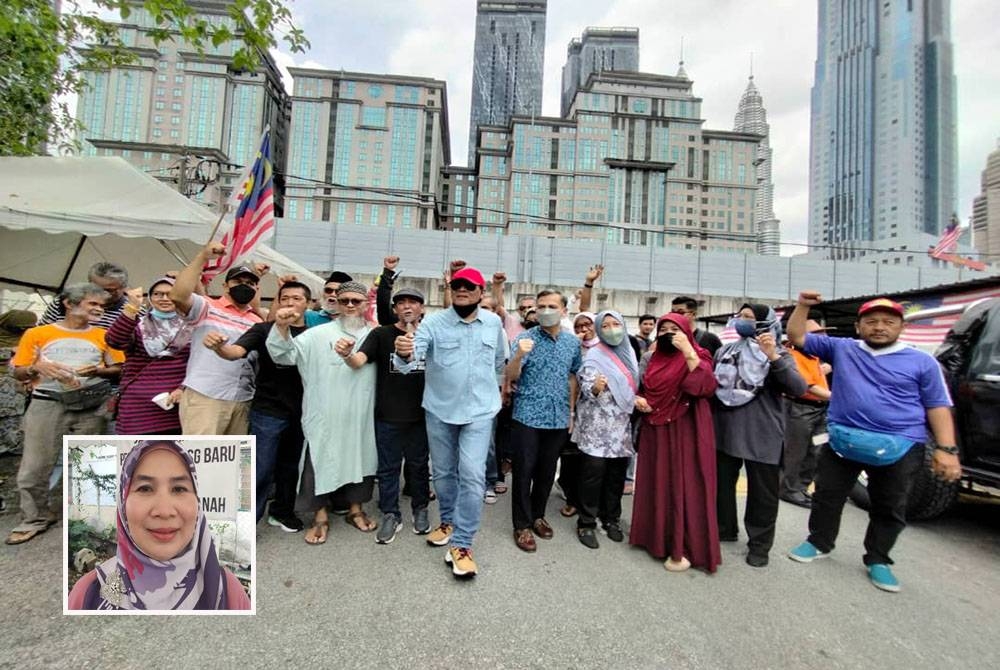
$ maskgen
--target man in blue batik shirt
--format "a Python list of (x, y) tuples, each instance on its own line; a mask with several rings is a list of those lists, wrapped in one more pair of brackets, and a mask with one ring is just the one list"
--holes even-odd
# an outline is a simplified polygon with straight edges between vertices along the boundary
[(567, 299), (557, 291), (546, 288), (536, 296), (536, 313), (540, 327), (530, 329), (516, 337), (512, 344), (510, 360), (506, 369), (507, 379), (515, 384), (511, 437), (513, 460), (512, 513), (515, 543), (522, 551), (531, 552), (537, 549), (532, 531), (542, 539), (550, 539), (554, 532), (545, 518), (546, 503), (554, 481), (557, 461), (562, 447), (572, 429), (572, 417), (577, 395), (577, 372), (582, 362), (580, 343), (573, 333), (561, 328), (561, 321), (566, 313)]
[(452, 307), (424, 318), (416, 332), (396, 337), (396, 370), (406, 374), (416, 369), (420, 360), (425, 362), (425, 382), (423, 398), (429, 449), (433, 466), (433, 481), (439, 504), (440, 524), (427, 537), (427, 543), (436, 546), (450, 545), (444, 559), (457, 577), (472, 577), (478, 572), (470, 548), (479, 526), (485, 489), (485, 467), (495, 417), (501, 406), (499, 387), (506, 357), (506, 338), (500, 317), (479, 307), (486, 281), (477, 269), (466, 267), (453, 274), (449, 285), (452, 292)]

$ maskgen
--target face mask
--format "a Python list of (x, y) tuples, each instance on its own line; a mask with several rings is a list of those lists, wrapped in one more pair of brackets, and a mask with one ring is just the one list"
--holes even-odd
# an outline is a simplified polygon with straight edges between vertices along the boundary
[(742, 319), (736, 319), (734, 322), (734, 328), (740, 337), (745, 338), (753, 337), (756, 332), (756, 323), (754, 320)]
[(464, 319), (475, 311), (478, 307), (479, 303), (478, 302), (466, 305), (461, 305), (453, 304), (452, 307), (459, 316)]
[(658, 336), (656, 341), (657, 343), (657, 350), (663, 353), (671, 353), (676, 351), (676, 347), (673, 343), (673, 340), (675, 333), (665, 333)]
[(621, 344), (625, 336), (624, 328), (610, 328), (602, 330), (606, 341), (610, 346), (615, 347)]
[(547, 327), (552, 327), (558, 325), (561, 320), (561, 316), (558, 310), (550, 309), (537, 311), (538, 324), (544, 328)]
[(177, 316), (176, 312), (166, 312), (159, 310), (153, 307), (150, 311), (151, 316), (157, 319), (162, 320), (168, 320), (176, 317)]
[(240, 284), (235, 286), (229, 287), (229, 296), (233, 302), (241, 305), (245, 305), (252, 301), (256, 294), (256, 289), (252, 286), (244, 284)]

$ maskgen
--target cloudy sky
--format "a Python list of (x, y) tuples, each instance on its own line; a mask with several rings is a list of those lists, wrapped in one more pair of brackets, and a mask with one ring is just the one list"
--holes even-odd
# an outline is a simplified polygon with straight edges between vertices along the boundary
[[(694, 82), (694, 93), (702, 98), (707, 128), (731, 129), (739, 97), (746, 84), (752, 51), (755, 77), (767, 107), (774, 153), (775, 210), (783, 225), (783, 241), (804, 243), (807, 234), (809, 123), (809, 99), (816, 49), (816, 1), (806, 0), (548, 0), (543, 114), (558, 116), (561, 73), (568, 41), (588, 26), (636, 26), (640, 28), (640, 68), (646, 72), (675, 74), (683, 36), (686, 70)], [(476, 0), (292, 0), (290, 4), (298, 25), (304, 28), (313, 46), (307, 54), (274, 53), (281, 64), (367, 72), (429, 76), (447, 81), (453, 161), (465, 161), (470, 102)], [(952, 31), (959, 96), (959, 216), (967, 221), (986, 157), (1000, 138), (1000, 38), (992, 21), (996, 0), (952, 0)], [(783, 254), (800, 253), (803, 247), (784, 246)]]

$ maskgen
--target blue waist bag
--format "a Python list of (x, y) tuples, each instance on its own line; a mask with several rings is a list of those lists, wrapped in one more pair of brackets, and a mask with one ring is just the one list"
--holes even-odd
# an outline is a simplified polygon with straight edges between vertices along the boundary
[(847, 459), (869, 465), (878, 466), (890, 465), (900, 460), (916, 443), (909, 438), (831, 423), (828, 427), (831, 448), (839, 455)]

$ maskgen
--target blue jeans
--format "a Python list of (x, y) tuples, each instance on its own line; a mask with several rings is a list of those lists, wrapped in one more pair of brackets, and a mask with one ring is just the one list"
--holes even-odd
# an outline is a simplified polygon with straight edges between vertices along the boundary
[(415, 511), (427, 507), (429, 500), (428, 436), (424, 421), (404, 423), (375, 420), (375, 431), (378, 460), (377, 476), (379, 491), (379, 509), (384, 514), (392, 514), (401, 519), (399, 506), (400, 484), (400, 467), (404, 467), (406, 480), (411, 494), (411, 509)]
[(497, 455), (495, 420), (494, 422), (494, 428), (490, 433), (490, 440), (488, 453), (486, 463), (486, 470), (485, 474), (487, 487), (492, 488), (498, 481), (502, 481), (502, 477), (500, 473)]
[(258, 523), (263, 518), (271, 483), (275, 484), (275, 497), (270, 510), (270, 515), (280, 519), (293, 517), (298, 479), (298, 469), (304, 441), (299, 417), (275, 417), (252, 409), (249, 416), (250, 432), (256, 436), (256, 519)]
[(479, 527), (485, 489), (485, 475), (486, 461), (494, 422), (492, 417), (462, 425), (445, 423), (428, 411), (426, 417), (428, 442), (432, 461), (434, 486), (438, 499), (441, 523), (448, 523), (455, 526), (451, 542), (456, 548), (471, 548), (473, 538)]

